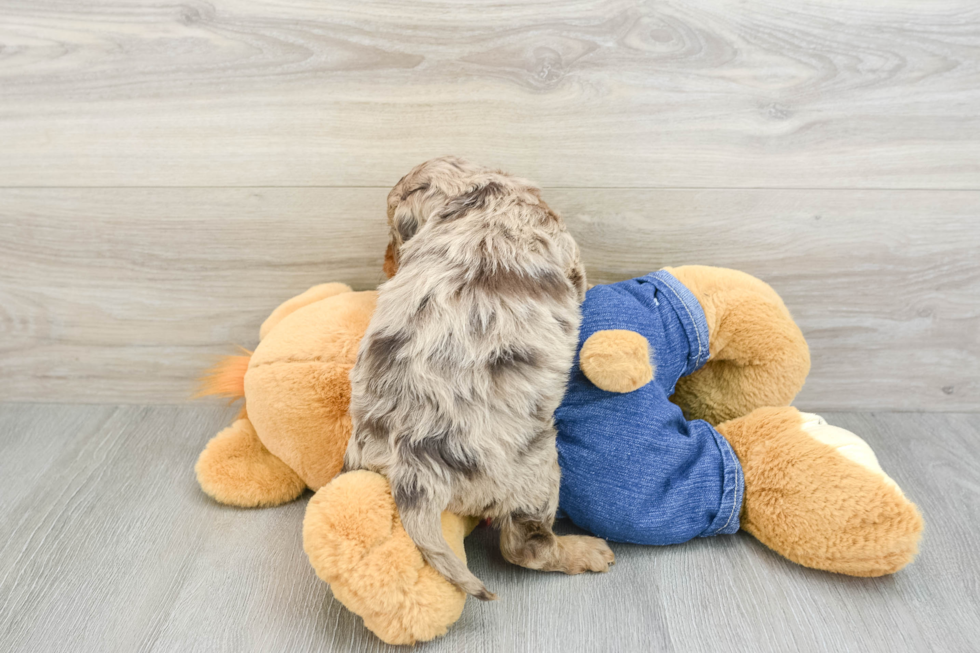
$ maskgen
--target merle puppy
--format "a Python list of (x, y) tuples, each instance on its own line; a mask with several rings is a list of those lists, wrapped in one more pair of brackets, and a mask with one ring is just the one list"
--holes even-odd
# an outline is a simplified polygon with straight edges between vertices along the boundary
[(565, 572), (606, 571), (615, 558), (604, 541), (595, 537), (554, 535), (552, 527), (557, 507), (560, 477), (552, 416), (562, 398), (573, 359), (586, 282), (576, 245), (560, 217), (541, 200), (538, 188), (525, 181), (448, 156), (421, 164), (400, 180), (388, 196), (390, 239), (385, 268), (392, 278), (380, 287), (376, 311), (361, 344), (351, 376), (353, 432), (345, 457), (345, 468), (374, 470), (388, 477), (403, 526), (429, 563), (464, 592), (485, 600), (496, 598), (452, 551), (441, 535), (441, 511), (490, 518), (500, 529), (502, 555), (512, 563), (534, 569)]

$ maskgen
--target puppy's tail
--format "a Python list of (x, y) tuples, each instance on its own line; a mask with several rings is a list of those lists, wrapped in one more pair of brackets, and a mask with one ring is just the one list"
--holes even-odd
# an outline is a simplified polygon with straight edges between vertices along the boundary
[(452, 550), (442, 534), (441, 511), (422, 491), (408, 492), (393, 488), (393, 493), (403, 526), (428, 563), (451, 583), (466, 593), (482, 600), (494, 600), (498, 597), (486, 588), (482, 582), (470, 571), (466, 565)]

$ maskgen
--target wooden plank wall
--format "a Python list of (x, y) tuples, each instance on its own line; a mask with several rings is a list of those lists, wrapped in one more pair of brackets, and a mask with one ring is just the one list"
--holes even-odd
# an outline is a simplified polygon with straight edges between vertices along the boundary
[(7, 0), (0, 8), (0, 401), (184, 402), (202, 365), (232, 342), (254, 345), (258, 323), (277, 303), (315, 283), (337, 279), (365, 289), (379, 282), (386, 190), (411, 166), (433, 155), (455, 152), (537, 180), (580, 241), (592, 282), (616, 281), (667, 265), (699, 263), (737, 267), (769, 280), (784, 296), (810, 341), (815, 364), (799, 405), (820, 410), (979, 410), (980, 389), (980, 6), (971, 0), (804, 1), (799, 3), (676, 1), (355, 2), (294, 0), (163, 3), (159, 0)]

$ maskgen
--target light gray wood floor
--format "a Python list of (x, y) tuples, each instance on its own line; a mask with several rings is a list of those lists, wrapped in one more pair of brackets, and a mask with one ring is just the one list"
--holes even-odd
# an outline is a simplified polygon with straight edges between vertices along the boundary
[[(49, 652), (218, 651), (339, 651), (387, 649), (335, 600), (310, 569), (301, 546), (301, 525), (306, 499), (275, 509), (250, 511), (217, 506), (198, 490), (191, 467), (208, 438), (230, 420), (234, 410), (209, 406), (8, 405), (0, 408), (0, 650)], [(494, 532), (479, 528), (466, 545), (472, 569), (502, 596), (495, 604), (468, 602), (462, 617), (446, 637), (422, 648), (427, 651), (948, 651), (975, 651), (980, 637), (980, 453), (980, 414), (844, 413), (825, 417), (864, 436), (875, 449), (882, 464), (922, 509), (927, 526), (919, 558), (901, 574), (879, 579), (857, 579), (808, 570), (783, 560), (745, 534), (701, 540), (673, 547), (614, 546), (619, 562), (609, 574), (571, 577), (535, 573), (508, 565), (497, 552)]]

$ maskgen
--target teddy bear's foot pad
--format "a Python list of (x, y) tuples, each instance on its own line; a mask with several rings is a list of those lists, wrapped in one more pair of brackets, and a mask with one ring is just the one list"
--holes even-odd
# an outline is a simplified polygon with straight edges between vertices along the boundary
[(902, 493), (901, 489), (893, 479), (885, 473), (881, 467), (873, 450), (864, 440), (855, 434), (840, 427), (830, 425), (824, 418), (817, 414), (800, 412), (802, 420), (801, 428), (811, 437), (834, 448), (841, 455), (882, 478), (885, 483)]

